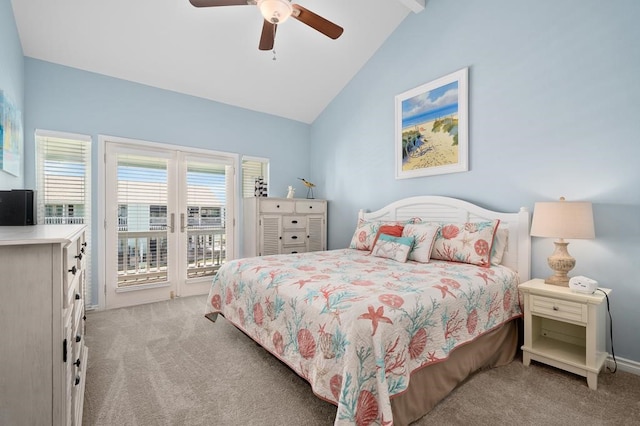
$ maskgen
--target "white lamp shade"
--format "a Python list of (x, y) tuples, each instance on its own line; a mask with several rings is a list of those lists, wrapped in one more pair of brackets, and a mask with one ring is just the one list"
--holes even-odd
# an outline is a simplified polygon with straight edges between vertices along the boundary
[(287, 20), (292, 13), (293, 9), (289, 0), (258, 0), (257, 6), (258, 6), (265, 20), (275, 24), (280, 24)]
[(539, 202), (535, 203), (531, 230), (531, 236), (542, 237), (546, 237), (566, 239), (588, 239), (595, 238), (595, 234), (592, 207), (591, 202), (571, 202), (562, 200), (555, 202)]

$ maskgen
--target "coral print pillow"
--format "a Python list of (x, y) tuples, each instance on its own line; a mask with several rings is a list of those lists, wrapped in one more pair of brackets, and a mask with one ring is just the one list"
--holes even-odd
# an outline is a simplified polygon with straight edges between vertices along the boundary
[(499, 224), (499, 220), (483, 222), (449, 223), (443, 224), (437, 234), (431, 256), (432, 259), (436, 259), (450, 261), (473, 264), (485, 267), (490, 267), (490, 258), (495, 232)]
[(351, 241), (349, 248), (354, 249), (371, 251), (373, 247), (376, 237), (381, 226), (391, 226), (404, 225), (404, 222), (394, 221), (390, 221), (386, 222), (382, 221), (368, 221), (360, 220)]
[(397, 237), (384, 234), (380, 234), (371, 253), (373, 256), (391, 259), (402, 263), (406, 262), (414, 243), (414, 237)]
[(420, 223), (416, 224), (407, 224), (403, 229), (402, 236), (409, 236), (414, 237), (415, 241), (412, 249), (409, 254), (408, 259), (423, 263), (428, 263), (430, 259), (435, 238), (440, 228), (439, 224)]

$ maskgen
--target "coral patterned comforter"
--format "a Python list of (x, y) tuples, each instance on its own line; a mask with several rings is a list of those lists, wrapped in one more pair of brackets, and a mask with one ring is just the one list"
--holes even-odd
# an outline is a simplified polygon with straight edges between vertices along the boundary
[(343, 249), (330, 251), (240, 259), (226, 263), (214, 278), (208, 299), (207, 313), (219, 313), (288, 365), (310, 383), (316, 395), (338, 406), (335, 425), (352, 424), (363, 425), (392, 424), (391, 397), (407, 389), (411, 372), (423, 366), (445, 359), (454, 348), (520, 315), (517, 287), (517, 274), (502, 265), (486, 268), (465, 264), (437, 261), (426, 264), (410, 261), (403, 263), (371, 256), (365, 251)]

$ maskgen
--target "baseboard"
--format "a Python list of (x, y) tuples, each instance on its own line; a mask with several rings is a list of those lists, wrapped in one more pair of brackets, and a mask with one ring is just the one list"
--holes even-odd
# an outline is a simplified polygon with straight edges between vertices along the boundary
[[(638, 362), (624, 358), (616, 357), (617, 367), (619, 370), (631, 373), (640, 376), (640, 362)], [(612, 370), (616, 367), (613, 359), (610, 355), (606, 360), (606, 365), (608, 369)]]

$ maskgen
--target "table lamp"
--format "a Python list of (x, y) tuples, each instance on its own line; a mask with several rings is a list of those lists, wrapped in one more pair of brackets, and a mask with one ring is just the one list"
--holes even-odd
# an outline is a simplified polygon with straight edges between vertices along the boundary
[(593, 239), (595, 235), (592, 207), (591, 202), (568, 202), (562, 196), (558, 202), (535, 202), (530, 236), (558, 238), (555, 242), (555, 251), (548, 258), (548, 265), (556, 273), (546, 279), (545, 283), (563, 286), (568, 286), (569, 278), (567, 273), (575, 267), (576, 261), (567, 251), (568, 242), (563, 239)]

